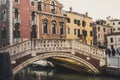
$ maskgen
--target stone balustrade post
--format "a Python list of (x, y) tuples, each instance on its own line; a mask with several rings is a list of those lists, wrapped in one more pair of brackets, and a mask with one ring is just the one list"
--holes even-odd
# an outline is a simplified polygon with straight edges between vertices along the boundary
[(120, 55), (118, 58), (118, 68), (120, 68)]
[(106, 66), (109, 67), (110, 65), (110, 61), (108, 56), (106, 56)]

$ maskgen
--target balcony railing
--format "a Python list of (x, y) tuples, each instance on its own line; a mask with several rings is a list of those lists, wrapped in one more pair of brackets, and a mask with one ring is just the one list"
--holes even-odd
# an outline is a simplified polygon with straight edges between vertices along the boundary
[(36, 20), (32, 20), (34, 21), (31, 21), (31, 26), (36, 25), (37, 25), (37, 24)]
[(14, 20), (14, 24), (19, 23), (20, 25), (20, 19), (19, 18), (15, 18)]

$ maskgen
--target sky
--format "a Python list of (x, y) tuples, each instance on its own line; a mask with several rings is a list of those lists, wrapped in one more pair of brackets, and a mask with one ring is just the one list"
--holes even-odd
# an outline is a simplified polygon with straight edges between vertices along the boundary
[(111, 18), (115, 18), (120, 19), (120, 0), (58, 0), (59, 2), (63, 4), (64, 8), (62, 9), (69, 11), (69, 8), (72, 7), (73, 11), (80, 13), (84, 13), (83, 14), (86, 12), (88, 12), (88, 15), (94, 19), (92, 20), (102, 19), (106, 19), (106, 17), (111, 16)]

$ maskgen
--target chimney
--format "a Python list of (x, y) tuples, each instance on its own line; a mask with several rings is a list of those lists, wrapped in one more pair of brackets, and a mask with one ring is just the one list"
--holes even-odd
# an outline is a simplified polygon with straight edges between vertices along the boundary
[(88, 12), (85, 13), (86, 17), (88, 17)]
[(72, 7), (70, 7), (70, 12), (72, 12)]

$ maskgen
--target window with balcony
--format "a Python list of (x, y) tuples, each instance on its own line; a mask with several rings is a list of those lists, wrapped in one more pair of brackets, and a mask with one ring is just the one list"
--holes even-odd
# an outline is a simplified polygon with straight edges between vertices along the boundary
[(7, 37), (7, 31), (5, 27), (3, 27), (1, 31), (1, 37), (2, 39), (6, 39)]
[(48, 34), (48, 21), (49, 20), (45, 19), (43, 21), (43, 32), (42, 30), (43, 34)]
[(2, 12), (1, 16), (1, 20), (4, 21), (6, 21), (6, 10), (5, 8)]
[(64, 22), (60, 22), (60, 35), (64, 35)]
[(51, 3), (51, 13), (55, 13), (55, 2), (53, 0)]
[(52, 21), (52, 34), (56, 34), (56, 21)]

